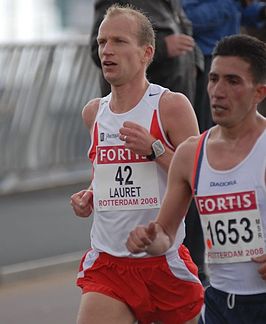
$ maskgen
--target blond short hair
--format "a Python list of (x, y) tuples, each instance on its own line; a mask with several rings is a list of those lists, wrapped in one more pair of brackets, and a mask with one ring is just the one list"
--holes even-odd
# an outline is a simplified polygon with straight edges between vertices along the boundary
[(136, 8), (129, 4), (128, 4), (124, 6), (118, 4), (114, 4), (108, 8), (104, 17), (105, 18), (113, 17), (120, 14), (132, 16), (136, 21), (138, 25), (137, 38), (140, 46), (147, 45), (151, 45), (155, 50), (155, 32), (153, 28), (152, 24), (148, 17), (140, 10)]

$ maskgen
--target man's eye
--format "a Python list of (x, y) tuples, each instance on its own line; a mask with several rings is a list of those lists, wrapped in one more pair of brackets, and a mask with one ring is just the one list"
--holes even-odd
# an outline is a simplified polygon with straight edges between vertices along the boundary
[(209, 82), (216, 82), (218, 79), (215, 77), (209, 77)]
[(230, 79), (229, 82), (229, 83), (233, 85), (237, 85), (239, 82), (238, 81), (234, 79)]

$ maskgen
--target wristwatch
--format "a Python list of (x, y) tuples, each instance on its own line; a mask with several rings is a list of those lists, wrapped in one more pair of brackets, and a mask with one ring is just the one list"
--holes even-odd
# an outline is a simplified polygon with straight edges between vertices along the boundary
[(161, 141), (161, 140), (158, 139), (156, 140), (152, 143), (152, 152), (151, 154), (146, 156), (148, 160), (152, 161), (159, 157), (160, 156), (165, 152), (165, 148)]

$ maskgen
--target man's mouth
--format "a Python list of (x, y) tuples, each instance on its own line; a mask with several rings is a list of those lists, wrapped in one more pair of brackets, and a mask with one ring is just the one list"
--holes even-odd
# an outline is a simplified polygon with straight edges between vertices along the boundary
[(117, 64), (111, 61), (103, 61), (102, 65), (107, 67), (112, 66), (116, 66)]
[(215, 104), (214, 104), (211, 106), (214, 111), (217, 112), (221, 112), (226, 110), (227, 109), (223, 106)]

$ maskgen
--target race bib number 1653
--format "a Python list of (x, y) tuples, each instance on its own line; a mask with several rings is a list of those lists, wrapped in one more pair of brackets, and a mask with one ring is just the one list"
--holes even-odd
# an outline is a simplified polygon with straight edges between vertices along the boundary
[(203, 229), (206, 249), (205, 255), (207, 263), (229, 263), (250, 261), (251, 257), (258, 256), (265, 253), (265, 248), (263, 230), (261, 217), (258, 209), (256, 195), (256, 191), (248, 191), (246, 192), (240, 192), (209, 196), (201, 196), (196, 197), (196, 201)]

